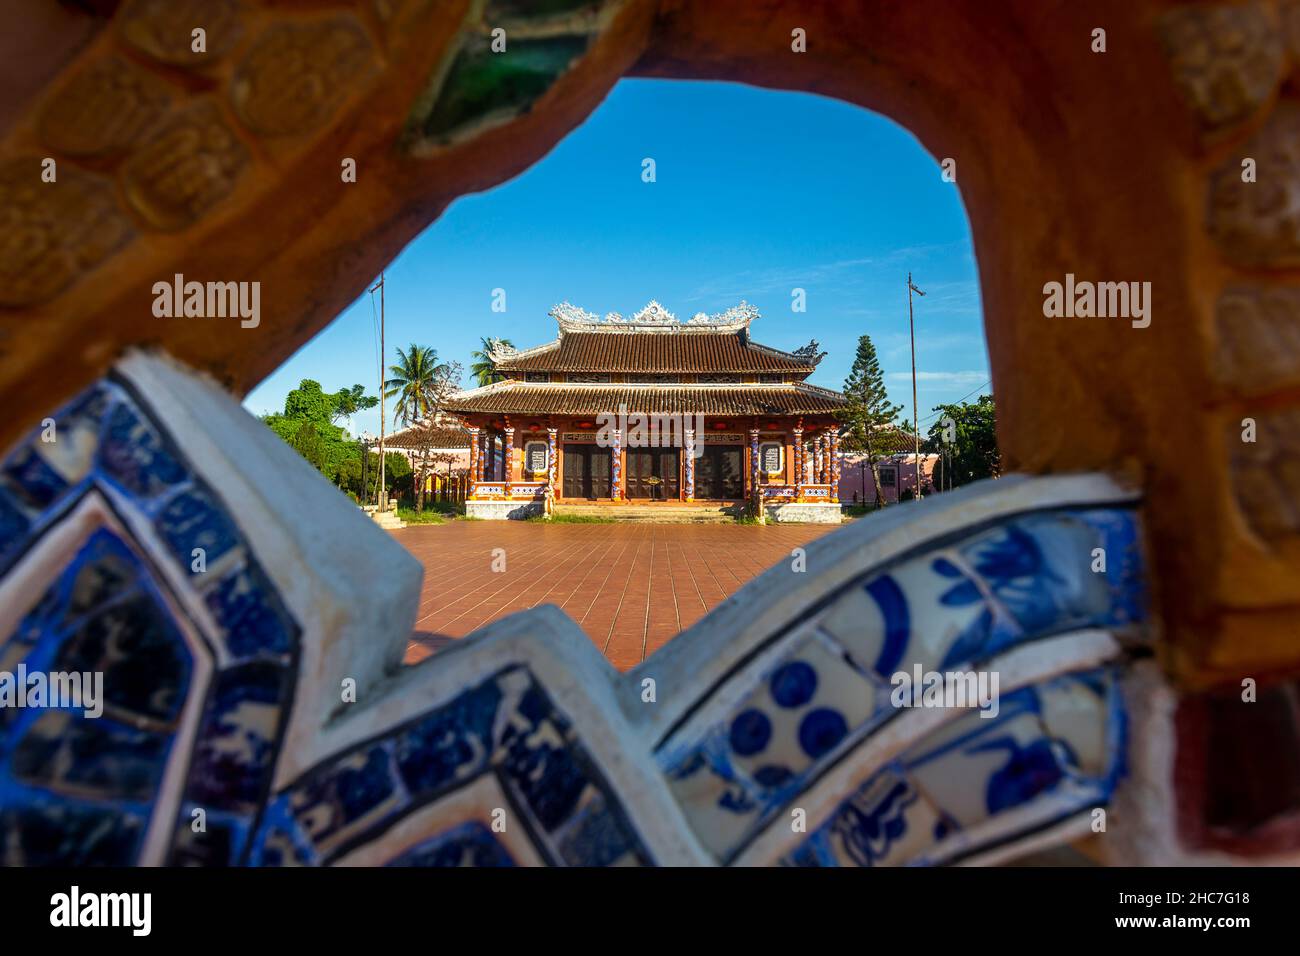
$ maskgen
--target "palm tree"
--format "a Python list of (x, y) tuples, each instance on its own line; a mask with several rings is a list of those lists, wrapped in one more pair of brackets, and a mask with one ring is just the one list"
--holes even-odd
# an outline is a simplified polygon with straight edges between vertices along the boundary
[[(459, 362), (439, 363), (436, 350), (431, 347), (422, 347), (413, 343), (405, 350), (397, 349), (399, 362), (388, 368), (393, 377), (384, 382), (384, 395), (388, 398), (395, 398), (394, 415), (404, 425), (418, 424), (432, 420), (449, 395), (459, 389), (464, 370)], [(426, 456), (422, 453), (416, 456), (415, 481), (417, 511), (422, 511), (424, 500), (424, 475), (427, 467)]]
[(449, 366), (439, 363), (436, 349), (411, 344), (405, 352), (398, 347), (398, 363), (390, 366), (389, 371), (393, 377), (385, 381), (385, 398), (397, 398), (393, 413), (405, 426), (427, 417), (435, 411), (440, 400), (440, 391), (449, 376)]
[(513, 349), (512, 341), (505, 339), (494, 339), (481, 337), (481, 349), (471, 352), (472, 363), (469, 372), (479, 386), (484, 386), (503, 379), (503, 375), (496, 371), (496, 364), (491, 355), (494, 346), (502, 346), (508, 349)]

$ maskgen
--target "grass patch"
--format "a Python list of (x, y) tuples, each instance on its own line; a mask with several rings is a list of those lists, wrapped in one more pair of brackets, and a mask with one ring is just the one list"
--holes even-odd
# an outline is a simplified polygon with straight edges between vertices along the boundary
[(614, 523), (616, 518), (597, 515), (556, 513), (549, 517), (542, 515), (533, 515), (523, 520), (531, 522), (573, 524), (599, 524)]
[(423, 525), (437, 525), (446, 523), (447, 517), (439, 512), (427, 509), (422, 512), (417, 512), (413, 509), (398, 507), (397, 512), (397, 517), (408, 524)]
[(896, 504), (891, 504), (878, 507), (871, 504), (842, 505), (842, 513), (845, 517), (852, 518), (859, 518), (892, 508)]

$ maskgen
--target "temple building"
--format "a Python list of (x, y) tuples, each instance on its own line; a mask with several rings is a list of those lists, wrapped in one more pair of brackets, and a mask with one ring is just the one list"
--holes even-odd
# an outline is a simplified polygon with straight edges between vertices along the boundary
[(836, 411), (846, 403), (841, 393), (806, 383), (823, 355), (815, 341), (791, 353), (759, 344), (749, 336), (757, 311), (745, 302), (720, 314), (679, 321), (655, 301), (627, 319), (613, 312), (603, 319), (566, 303), (551, 311), (559, 326), (556, 340), (524, 351), (494, 346), (491, 356), (503, 381), (455, 394), (444, 407), (463, 421), (470, 434), (471, 491), (466, 514), (486, 518), (522, 517), (548, 509), (583, 504), (683, 506), (738, 511), (747, 506), (774, 520), (839, 522)]

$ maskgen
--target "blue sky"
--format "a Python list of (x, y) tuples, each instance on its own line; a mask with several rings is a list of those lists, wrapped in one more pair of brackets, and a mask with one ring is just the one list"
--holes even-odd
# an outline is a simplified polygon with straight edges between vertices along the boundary
[[(387, 268), (387, 343), (389, 364), (398, 345), (432, 345), (443, 359), (468, 363), (481, 335), (499, 335), (523, 349), (555, 338), (551, 306), (565, 299), (592, 312), (631, 314), (654, 298), (680, 318), (721, 311), (746, 298), (762, 313), (751, 327), (755, 341), (791, 351), (816, 338), (828, 354), (809, 381), (839, 389), (851, 366), (858, 336), (869, 333), (877, 347), (891, 397), (911, 416), (906, 274), (928, 295), (916, 300), (919, 407), (923, 424), (933, 406), (990, 390), (977, 273), (968, 223), (956, 184), (943, 182), (938, 165), (909, 132), (884, 117), (835, 100), (726, 83), (632, 79), (621, 81), (589, 119), (522, 175), (487, 192), (461, 197)], [(375, 395), (378, 351), (369, 296), (363, 295), (246, 397), (245, 406), (255, 414), (282, 409), (284, 396), (304, 378), (318, 379), (328, 392), (360, 381)], [(353, 431), (378, 431), (378, 410), (354, 417)], [(806, 289), (807, 312), (795, 314), (790, 306), (794, 287)], [(657, 182), (642, 182), (642, 160), (655, 159)], [(505, 289), (507, 312), (491, 311), (494, 288)]]

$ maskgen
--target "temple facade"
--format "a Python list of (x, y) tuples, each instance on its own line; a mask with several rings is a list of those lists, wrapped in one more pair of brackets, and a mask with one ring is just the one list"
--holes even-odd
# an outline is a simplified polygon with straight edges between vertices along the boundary
[(845, 404), (842, 394), (806, 383), (823, 355), (815, 341), (791, 353), (753, 342), (749, 328), (759, 313), (745, 302), (716, 316), (701, 314), (682, 322), (654, 301), (628, 319), (611, 312), (602, 319), (566, 303), (551, 311), (559, 326), (556, 340), (524, 351), (495, 346), (491, 356), (502, 381), (456, 394), (445, 408), (461, 418), (470, 433), (471, 489), (466, 514), (486, 518), (520, 518), (556, 507), (582, 504), (688, 506), (758, 511), (775, 520), (840, 521), (838, 453), (835, 412)]

